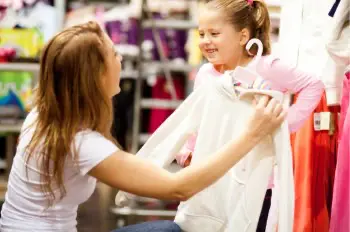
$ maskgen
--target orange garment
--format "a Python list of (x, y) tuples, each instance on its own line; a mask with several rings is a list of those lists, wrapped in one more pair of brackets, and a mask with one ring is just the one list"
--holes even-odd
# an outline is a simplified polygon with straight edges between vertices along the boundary
[(294, 232), (328, 232), (329, 227), (331, 203), (336, 163), (337, 137), (337, 115), (340, 111), (340, 106), (331, 107), (327, 106), (325, 93), (314, 112), (333, 112), (336, 117), (334, 117), (334, 132), (331, 136), (329, 131), (314, 131), (314, 113), (310, 117), (299, 131), (291, 135), (294, 168), (295, 186), (295, 205)]

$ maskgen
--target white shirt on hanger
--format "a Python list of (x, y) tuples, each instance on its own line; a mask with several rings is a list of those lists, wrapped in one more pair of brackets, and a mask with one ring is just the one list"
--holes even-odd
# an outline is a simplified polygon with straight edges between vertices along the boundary
[(327, 45), (338, 38), (345, 19), (349, 17), (349, 0), (341, 0), (335, 15), (331, 18), (328, 14), (336, 0), (299, 0), (287, 1), (282, 1), (279, 41), (279, 45), (280, 57), (294, 65), (306, 71), (319, 75), (324, 83), (326, 88), (327, 100), (328, 105), (336, 105), (340, 103), (340, 97), (342, 81), (344, 74), (345, 65), (341, 63), (336, 63), (330, 56), (327, 50)]
[[(175, 221), (185, 232), (229, 232), (233, 231), (246, 232), (255, 232), (269, 179), (275, 160), (279, 166), (277, 181), (280, 188), (279, 230), (285, 232), (292, 232), (294, 212), (294, 187), (292, 165), (292, 158), (289, 137), (288, 125), (285, 121), (276, 134), (268, 136), (250, 152), (225, 175), (212, 185), (194, 196), (187, 201), (180, 204)], [(158, 129), (137, 154), (141, 158), (147, 159), (161, 167), (167, 168), (171, 163), (189, 136), (195, 132), (198, 133), (196, 148), (192, 159), (191, 166), (201, 162), (211, 155), (227, 142), (239, 135), (239, 131), (243, 130), (252, 111), (251, 101), (254, 93), (259, 93), (271, 95), (281, 101), (283, 100), (283, 94), (275, 91), (251, 90), (240, 89), (241, 95), (237, 95), (235, 90), (239, 90), (233, 86), (232, 77), (243, 77), (248, 76), (244, 69), (236, 68), (234, 72), (228, 73), (220, 78), (211, 80), (198, 87)], [(116, 198), (116, 204), (120, 205), (121, 201), (130, 196), (120, 191)]]

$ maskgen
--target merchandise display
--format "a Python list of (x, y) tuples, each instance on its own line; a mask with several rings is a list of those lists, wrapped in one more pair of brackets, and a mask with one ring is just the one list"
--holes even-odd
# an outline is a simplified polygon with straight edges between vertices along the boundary
[[(95, 20), (112, 42), (111, 46), (122, 59), (120, 78), (120, 93), (113, 97), (113, 122), (111, 126), (111, 134), (117, 141), (119, 148), (143, 158), (169, 171), (174, 172), (198, 164), (237, 134), (247, 124), (246, 120), (254, 107), (250, 103), (254, 94), (267, 94), (283, 102), (288, 113), (286, 120), (278, 131), (256, 147), (224, 176), (215, 183), (190, 199), (182, 202), (153, 199), (129, 194), (123, 191), (96, 194), (116, 197), (115, 202), (102, 202), (107, 209), (101, 215), (112, 221), (113, 229), (140, 222), (162, 219), (173, 221), (185, 231), (192, 232), (350, 232), (350, 148), (349, 144), (350, 118), (349, 96), (350, 86), (350, 2), (346, 0), (216, 0), (224, 5), (226, 10), (236, 1), (252, 10), (266, 3), (269, 19), (268, 26), (253, 22), (247, 41), (239, 45), (246, 48), (237, 60), (223, 53), (236, 53), (236, 47), (223, 49), (230, 42), (222, 40), (226, 27), (221, 27), (220, 22), (214, 25), (210, 24), (210, 36), (206, 35), (207, 28), (201, 28), (200, 12), (210, 1), (191, 0), (0, 0), (0, 202), (4, 201), (7, 182), (24, 120), (32, 109), (36, 85), (41, 72), (40, 59), (46, 44), (56, 35), (66, 28)], [(260, 45), (266, 39), (269, 51), (263, 54)], [(251, 50), (247, 49), (253, 40), (258, 45)], [(247, 60), (240, 64), (244, 52), (248, 53)], [(85, 227), (78, 224), (78, 230), (85, 232)], [(261, 12), (253, 17), (259, 17), (266, 12)], [(100, 203), (96, 203), (93, 207), (100, 208)], [(211, 6), (221, 9), (220, 4)], [(220, 61), (210, 57), (218, 56)], [(235, 63), (232, 68), (228, 63)]]

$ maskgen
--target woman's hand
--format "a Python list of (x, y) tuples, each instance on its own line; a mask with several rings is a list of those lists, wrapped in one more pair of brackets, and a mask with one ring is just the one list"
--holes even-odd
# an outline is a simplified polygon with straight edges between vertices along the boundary
[(259, 140), (263, 138), (267, 135), (273, 133), (275, 129), (276, 129), (281, 125), (285, 118), (287, 112), (283, 108), (282, 104), (277, 101), (277, 100), (265, 95), (258, 95), (253, 102), (255, 106), (255, 110), (248, 124), (247, 129), (248, 139), (255, 139)]

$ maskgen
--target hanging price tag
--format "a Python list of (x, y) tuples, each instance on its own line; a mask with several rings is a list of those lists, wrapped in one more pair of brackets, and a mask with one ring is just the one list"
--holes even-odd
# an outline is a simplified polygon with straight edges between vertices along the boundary
[(314, 113), (314, 130), (316, 131), (329, 130), (331, 126), (331, 113), (329, 112), (322, 112), (318, 113)]

